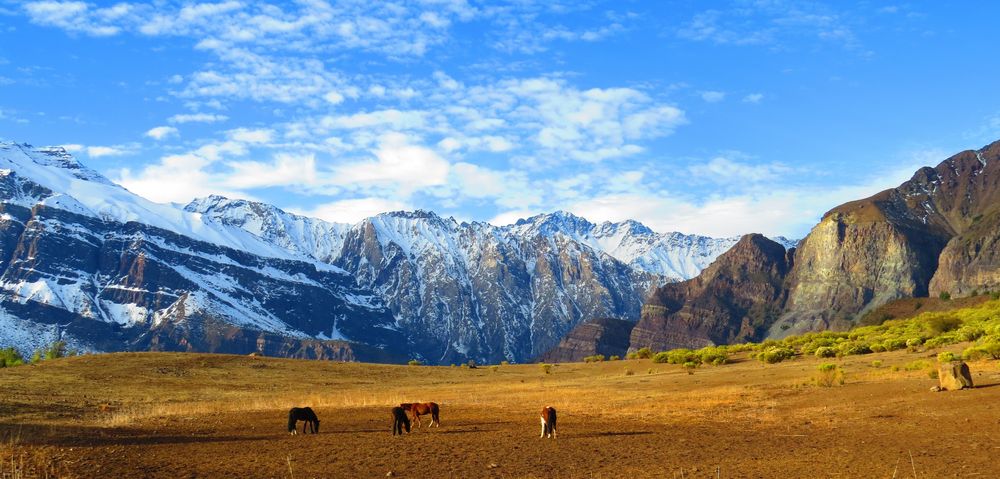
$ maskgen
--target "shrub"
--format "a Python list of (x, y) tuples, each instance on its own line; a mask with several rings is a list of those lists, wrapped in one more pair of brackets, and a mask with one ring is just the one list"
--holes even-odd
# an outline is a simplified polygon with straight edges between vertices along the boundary
[(687, 362), (683, 363), (683, 366), (686, 370), (689, 375), (694, 374), (694, 370), (698, 367), (698, 364), (694, 362)]
[(814, 376), (814, 382), (817, 386), (826, 387), (831, 387), (835, 385), (843, 385), (845, 381), (845, 375), (843, 371), (838, 365), (831, 363), (823, 363), (818, 366), (817, 372)]
[(656, 363), (682, 364), (689, 362), (700, 363), (701, 361), (700, 355), (696, 352), (689, 349), (676, 349), (671, 351), (661, 352), (653, 356), (653, 361)]
[(996, 292), (991, 292), (990, 295), (991, 299), (995, 301), (996, 300), (1000, 300), (1000, 291), (994, 291)]
[(915, 350), (919, 347), (924, 344), (924, 338), (910, 338), (906, 340), (906, 344), (907, 348), (911, 350)]
[(420, 361), (416, 359), (412, 359), (408, 361), (408, 365), (411, 366), (420, 366), (422, 365), (421, 361)]
[(879, 360), (875, 360), (871, 362), (871, 367), (876, 368), (881, 368), (883, 364), (883, 361)]
[(937, 357), (939, 362), (944, 363), (953, 361), (957, 359), (956, 355), (952, 352), (947, 351), (939, 353)]
[(477, 368), (477, 364), (475, 360), (470, 359), (467, 363), (467, 367), (471, 369), (475, 369)]
[(949, 292), (943, 291), (939, 294), (939, 298), (944, 301), (947, 301), (951, 299), (951, 296)]
[(645, 347), (636, 351), (636, 357), (640, 359), (648, 359), (653, 357), (653, 352), (649, 347)]
[(965, 326), (959, 329), (956, 334), (956, 339), (961, 342), (974, 341), (985, 335), (985, 330), (982, 328), (977, 326), (973, 326)]
[(541, 365), (540, 363), (540, 368), (543, 372), (545, 374), (551, 374), (552, 365), (543, 363)]
[(951, 336), (945, 335), (929, 338), (924, 344), (924, 347), (928, 349), (935, 349), (939, 347), (951, 344), (955, 342)]
[(881, 343), (875, 343), (870, 345), (870, 351), (874, 353), (878, 353), (886, 351), (885, 346)]
[(816, 357), (825, 358), (831, 358), (837, 356), (837, 351), (831, 347), (824, 346), (816, 349), (814, 353)]
[(945, 315), (936, 315), (931, 317), (926, 321), (930, 332), (933, 335), (938, 335), (958, 328), (961, 324), (961, 320), (954, 316), (949, 314)]
[(9, 348), (0, 349), (0, 367), (11, 367), (21, 365), (24, 363), (24, 359), (20, 353), (14, 347), (7, 347)]
[(771, 347), (761, 352), (757, 355), (757, 359), (765, 363), (771, 364), (780, 362), (786, 359), (793, 357), (796, 353), (791, 348), (777, 346)]
[(727, 364), (729, 358), (726, 346), (719, 346), (717, 347), (706, 347), (698, 351), (699, 355), (699, 361), (702, 363), (717, 365)]
[(639, 359), (639, 357), (637, 352), (628, 352), (626, 355), (626, 359), (631, 360)]
[(629, 368), (625, 368), (624, 373), (625, 376), (630, 376), (634, 375), (634, 371), (633, 370)]
[(924, 360), (917, 360), (904, 365), (903, 369), (910, 371), (915, 371), (925, 369), (930, 367), (930, 363)]
[(498, 372), (500, 367), (499, 365), (491, 365), (489, 369), (493, 372)]
[(609, 359), (611, 361), (617, 361), (621, 359), (620, 356), (616, 355), (611, 355)]
[(43, 353), (43, 359), (48, 360), (62, 358), (67, 356), (67, 344), (63, 341), (55, 341), (46, 348)]
[(974, 346), (970, 346), (963, 351), (962, 356), (962, 360), (972, 361), (976, 361), (992, 357), (980, 347)]
[(605, 356), (601, 354), (597, 354), (597, 355), (588, 356), (584, 358), (584, 362), (588, 363), (595, 362), (602, 362), (605, 360)]
[(841, 344), (838, 348), (838, 352), (842, 355), (856, 355), (869, 354), (873, 352), (869, 345), (862, 343), (846, 342)]
[(500, 362), (500, 365), (504, 366), (508, 366), (510, 363), (507, 361), (505, 360)]
[(931, 379), (939, 379), (939, 372), (935, 369), (933, 370), (929, 370), (928, 373), (928, 377)]
[(883, 341), (882, 345), (885, 351), (892, 351), (906, 348), (907, 344), (906, 340), (901, 338), (891, 338)]

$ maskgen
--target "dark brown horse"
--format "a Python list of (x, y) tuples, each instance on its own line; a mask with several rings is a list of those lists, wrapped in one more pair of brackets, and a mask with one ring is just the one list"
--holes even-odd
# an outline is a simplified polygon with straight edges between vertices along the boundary
[(297, 421), (304, 421), (302, 434), (306, 434), (307, 426), (308, 426), (311, 432), (318, 435), (320, 421), (313, 410), (309, 407), (301, 408), (295, 407), (290, 409), (288, 417), (288, 432), (293, 435), (297, 433), (296, 428)]
[(541, 420), (542, 431), (540, 437), (545, 437), (546, 435), (550, 438), (556, 438), (556, 425), (557, 417), (555, 407), (547, 406), (542, 409), (540, 418)]
[(404, 403), (400, 404), (400, 407), (411, 413), (413, 421), (416, 422), (416, 427), (421, 427), (420, 415), (430, 414), (432, 421), (429, 427), (440, 426), (439, 415), (439, 407), (437, 403), (431, 402), (424, 403)]
[(404, 427), (406, 432), (410, 433), (410, 421), (402, 407), (392, 407), (393, 425), (392, 427), (393, 431), (393, 435), (402, 435)]

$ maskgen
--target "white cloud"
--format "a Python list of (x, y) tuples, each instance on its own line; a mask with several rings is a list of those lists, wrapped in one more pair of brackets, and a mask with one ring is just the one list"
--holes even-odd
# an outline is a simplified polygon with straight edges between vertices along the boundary
[(289, 210), (301, 215), (319, 218), (328, 221), (342, 223), (355, 223), (364, 219), (384, 212), (414, 209), (412, 205), (398, 200), (372, 197), (349, 199), (322, 204), (310, 209), (290, 208)]
[(750, 103), (755, 104), (760, 103), (764, 96), (763, 94), (759, 93), (752, 93), (743, 97), (742, 101), (745, 103)]
[(108, 156), (118, 156), (127, 154), (129, 151), (120, 147), (110, 146), (87, 146), (86, 151), (87, 155), (92, 158), (98, 158)]
[(709, 103), (715, 103), (720, 102), (725, 99), (726, 94), (725, 92), (717, 91), (704, 91), (699, 94), (703, 100)]
[(778, 164), (751, 164), (720, 156), (705, 162), (689, 166), (688, 171), (692, 176), (716, 183), (756, 183), (776, 179), (779, 175), (791, 171), (788, 167)]
[(254, 144), (264, 144), (272, 142), (275, 132), (271, 129), (255, 129), (239, 128), (225, 132), (232, 141)]
[(276, 186), (286, 187), (291, 186), (312, 186), (317, 184), (317, 173), (315, 157), (310, 155), (277, 154), (272, 162), (247, 161), (226, 163), (230, 170), (225, 173), (222, 181), (226, 187), (242, 190), (256, 188)]
[(180, 124), (187, 123), (192, 123), (196, 122), (201, 123), (211, 123), (220, 122), (228, 120), (228, 117), (224, 115), (203, 113), (196, 113), (192, 114), (179, 114), (169, 117), (167, 122)]
[(495, 226), (504, 226), (516, 223), (520, 219), (525, 219), (540, 213), (543, 211), (527, 210), (510, 210), (501, 213), (488, 220), (487, 222)]
[(110, 36), (118, 33), (122, 30), (112, 23), (126, 13), (128, 6), (124, 4), (109, 8), (90, 10), (87, 3), (79, 1), (37, 1), (24, 3), (23, 8), (34, 23), (59, 27), (72, 32), (78, 32), (96, 36)]
[(336, 182), (343, 185), (382, 185), (395, 187), (404, 197), (421, 188), (446, 184), (450, 167), (449, 163), (432, 150), (416, 143), (415, 138), (399, 133), (387, 133), (379, 138), (379, 144), (374, 153), (375, 159), (339, 165), (335, 170), (334, 177)]
[(145, 134), (145, 136), (152, 138), (156, 140), (161, 140), (171, 136), (178, 135), (178, 131), (177, 128), (168, 126), (159, 126), (149, 129)]

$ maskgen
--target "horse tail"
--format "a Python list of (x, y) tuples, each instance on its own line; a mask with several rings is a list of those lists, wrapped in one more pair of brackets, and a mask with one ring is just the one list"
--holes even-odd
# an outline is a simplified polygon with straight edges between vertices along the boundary
[(435, 422), (439, 427), (440, 425), (439, 412), (439, 405), (436, 403), (431, 403), (431, 410), (433, 422)]
[(550, 407), (549, 409), (549, 413), (551, 424), (551, 428), (553, 432), (556, 430), (557, 414), (555, 408)]

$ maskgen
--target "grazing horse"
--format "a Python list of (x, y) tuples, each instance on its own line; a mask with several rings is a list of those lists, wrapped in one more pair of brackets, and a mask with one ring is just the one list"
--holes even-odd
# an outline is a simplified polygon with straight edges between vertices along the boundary
[(406, 432), (410, 433), (410, 421), (406, 414), (405, 410), (401, 407), (392, 407), (393, 425), (392, 427), (393, 431), (393, 436), (402, 435), (404, 427)]
[(439, 407), (437, 403), (431, 402), (425, 403), (403, 403), (399, 406), (412, 414), (412, 418), (417, 427), (421, 427), (420, 415), (430, 414), (432, 420), (429, 427), (440, 426), (439, 415)]
[(542, 409), (540, 418), (541, 420), (542, 431), (540, 437), (545, 437), (546, 435), (550, 438), (556, 438), (556, 422), (557, 420), (555, 407), (547, 406)]
[(290, 409), (288, 417), (288, 430), (291, 435), (297, 434), (296, 425), (298, 421), (304, 421), (302, 434), (306, 434), (307, 426), (308, 426), (313, 434), (318, 434), (320, 422), (314, 411), (308, 407), (300, 408), (294, 407)]

